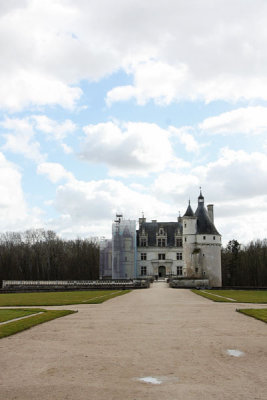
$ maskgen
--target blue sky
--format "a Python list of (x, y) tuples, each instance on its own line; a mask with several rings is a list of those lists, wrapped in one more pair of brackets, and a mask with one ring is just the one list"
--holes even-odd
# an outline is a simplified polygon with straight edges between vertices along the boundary
[(266, 237), (267, 203), (267, 78), (266, 27), (267, 1), (219, 0), (198, 2), (188, 0), (106, 1), (93, 2), (64, 0), (16, 0), (0, 4), (1, 61), (0, 66), (0, 189), (0, 232), (35, 228), (54, 229), (62, 238), (111, 235), (111, 223), (116, 212), (121, 212), (128, 218), (137, 219), (143, 211), (147, 219), (172, 221), (185, 212), (189, 197), (195, 209), (200, 185), (207, 204), (214, 203), (216, 227), (222, 235), (224, 243), (234, 238), (243, 243)]

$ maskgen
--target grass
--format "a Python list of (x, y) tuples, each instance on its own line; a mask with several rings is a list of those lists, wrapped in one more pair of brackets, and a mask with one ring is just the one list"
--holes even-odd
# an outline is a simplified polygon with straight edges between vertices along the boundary
[(114, 290), (116, 291), (108, 290), (96, 291), (82, 291), (60, 292), (22, 293), (16, 293), (0, 294), (0, 306), (51, 306), (77, 304), (96, 304), (101, 303), (105, 301), (114, 297), (122, 295), (131, 291), (129, 290)]
[[(36, 313), (42, 312), (42, 314), (34, 315), (24, 319), (15, 321), (11, 321), (8, 323), (0, 326), (0, 338), (6, 337), (25, 330), (42, 323), (44, 323), (57, 318), (65, 316), (69, 314), (75, 313), (77, 311), (63, 310), (54, 310), (34, 309), (29, 310), (15, 310), (18, 311), (28, 311), (31, 313), (35, 312)], [(5, 311), (4, 309), (0, 311)]]
[(267, 323), (267, 309), (237, 309), (236, 311), (252, 317), (262, 321), (266, 323)]
[(36, 312), (31, 310), (15, 309), (1, 309), (0, 312), (0, 323), (8, 321), (13, 319), (30, 315)]
[(203, 290), (205, 291), (200, 290), (192, 289), (192, 292), (207, 298), (216, 302), (229, 302), (252, 303), (260, 303), (262, 304), (267, 303), (267, 290)]

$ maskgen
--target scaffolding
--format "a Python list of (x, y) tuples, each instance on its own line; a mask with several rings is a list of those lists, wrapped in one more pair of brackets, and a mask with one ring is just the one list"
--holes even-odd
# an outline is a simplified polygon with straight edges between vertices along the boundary
[(136, 262), (137, 258), (136, 237), (136, 220), (124, 220), (122, 214), (117, 214), (116, 219), (112, 225), (112, 279), (135, 279), (137, 275), (137, 271)]

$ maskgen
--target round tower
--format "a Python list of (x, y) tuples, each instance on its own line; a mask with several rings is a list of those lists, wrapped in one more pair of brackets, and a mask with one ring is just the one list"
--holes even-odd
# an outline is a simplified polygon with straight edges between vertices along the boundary
[(209, 210), (206, 209), (204, 203), (204, 197), (200, 188), (200, 194), (198, 198), (198, 206), (195, 215), (197, 219), (196, 230), (196, 244), (193, 257), (195, 265), (195, 273), (198, 278), (209, 279), (209, 285), (213, 287), (221, 287), (222, 283), (221, 278), (221, 237), (214, 224), (214, 217), (213, 206), (209, 205)]
[(192, 277), (194, 272), (191, 260), (191, 256), (195, 246), (196, 238), (196, 229), (197, 219), (194, 214), (189, 200), (188, 206), (186, 212), (182, 218), (183, 228), (183, 248), (184, 268), (183, 275), (187, 277)]

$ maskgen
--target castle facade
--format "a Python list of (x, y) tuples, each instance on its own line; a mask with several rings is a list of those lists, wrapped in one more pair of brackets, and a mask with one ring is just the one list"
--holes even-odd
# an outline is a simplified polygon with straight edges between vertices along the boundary
[(112, 226), (112, 241), (105, 241), (100, 248), (100, 275), (101, 279), (110, 278), (114, 279), (159, 278), (170, 277), (180, 282), (180, 286), (191, 286), (204, 284), (213, 287), (221, 287), (221, 237), (214, 224), (214, 218), (213, 205), (208, 205), (206, 210), (201, 189), (198, 199), (198, 207), (194, 213), (189, 202), (185, 215), (178, 217), (176, 222), (159, 222), (155, 219), (148, 223), (145, 217), (139, 218), (139, 229), (135, 230), (135, 221), (124, 220), (120, 214)]

